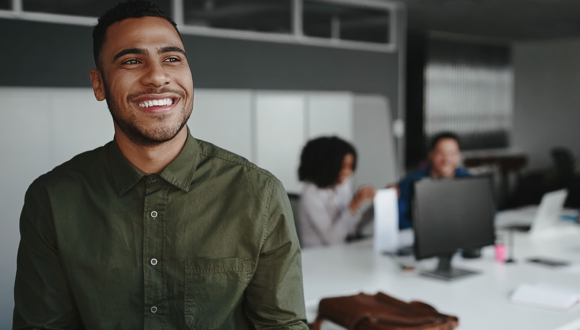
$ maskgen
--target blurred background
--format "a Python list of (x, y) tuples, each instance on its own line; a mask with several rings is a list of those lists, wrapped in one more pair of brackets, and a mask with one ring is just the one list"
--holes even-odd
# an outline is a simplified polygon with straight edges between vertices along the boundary
[[(371, 183), (379, 189), (424, 165), (428, 138), (442, 131), (455, 131), (463, 141), (463, 165), (475, 173), (492, 173), (499, 209), (538, 203), (545, 192), (567, 187), (570, 192), (565, 207), (580, 208), (577, 156), (580, 152), (580, 92), (580, 2), (572, 0), (406, 0), (400, 2), (375, 0), (154, 0), (162, 9), (171, 14), (182, 32), (196, 88), (194, 111), (189, 123), (193, 135), (235, 152), (278, 175), (290, 194), (301, 191), (296, 173), (300, 149), (309, 139), (322, 135), (337, 135), (357, 145), (360, 161), (353, 184)], [(91, 33), (97, 17), (118, 2), (111, 0), (0, 0), (0, 106), (1, 172), (0, 279), (0, 329), (10, 328), (13, 303), (12, 293), (18, 242), (18, 220), (26, 188), (35, 178), (81, 152), (101, 146), (113, 138), (113, 126), (105, 103), (94, 100), (88, 73), (93, 66)]]

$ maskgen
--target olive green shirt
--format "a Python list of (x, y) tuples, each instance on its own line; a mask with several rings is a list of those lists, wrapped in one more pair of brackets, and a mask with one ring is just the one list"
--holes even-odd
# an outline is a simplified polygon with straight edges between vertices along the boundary
[(300, 251), (290, 206), (282, 184), (272, 175), (238, 156), (189, 135), (183, 151), (159, 174), (147, 175), (132, 165), (122, 154), (115, 141), (94, 150), (81, 154), (37, 179), (28, 189), (20, 221), (21, 240), (18, 252), (13, 329), (88, 329), (92, 330), (181, 329), (306, 329)]

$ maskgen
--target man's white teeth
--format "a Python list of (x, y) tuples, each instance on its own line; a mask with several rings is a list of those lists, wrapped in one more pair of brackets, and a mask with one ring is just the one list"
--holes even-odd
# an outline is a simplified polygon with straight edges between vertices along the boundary
[(164, 106), (173, 104), (173, 99), (169, 98), (165, 99), (161, 99), (144, 101), (140, 103), (139, 102), (139, 106), (145, 108), (153, 106)]

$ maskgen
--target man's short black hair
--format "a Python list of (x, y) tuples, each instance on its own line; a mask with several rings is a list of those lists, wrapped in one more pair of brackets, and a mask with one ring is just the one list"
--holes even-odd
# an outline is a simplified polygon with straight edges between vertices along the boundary
[(445, 132), (441, 132), (435, 135), (431, 138), (430, 147), (429, 151), (433, 151), (437, 145), (440, 140), (449, 138), (455, 140), (460, 148), (461, 150), (461, 143), (460, 139), (458, 135), (452, 132), (447, 131)]
[(353, 172), (356, 168), (357, 155), (354, 146), (346, 141), (335, 136), (331, 137), (320, 137), (309, 141), (302, 150), (300, 158), (300, 163), (298, 171), (299, 180), (310, 182), (321, 188), (328, 188), (337, 184), (343, 164), (344, 157), (348, 154), (352, 154), (354, 158), (353, 167)]
[(181, 35), (177, 27), (175, 22), (156, 5), (147, 1), (139, 0), (132, 1), (128, 1), (119, 3), (114, 7), (110, 9), (98, 19), (98, 22), (93, 31), (93, 54), (96, 66), (100, 69), (100, 56), (106, 36), (107, 29), (114, 23), (130, 18), (155, 17), (159, 17), (169, 21), (175, 29), (181, 40)]

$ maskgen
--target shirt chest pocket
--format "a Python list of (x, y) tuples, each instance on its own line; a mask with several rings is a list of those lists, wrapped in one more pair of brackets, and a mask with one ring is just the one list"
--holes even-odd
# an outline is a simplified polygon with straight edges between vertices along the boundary
[(228, 317), (232, 316), (235, 309), (242, 301), (244, 292), (249, 280), (250, 258), (223, 258), (219, 259), (201, 258), (199, 259), (185, 260), (185, 277), (184, 302), (185, 322), (191, 330), (207, 330), (220, 328)]

